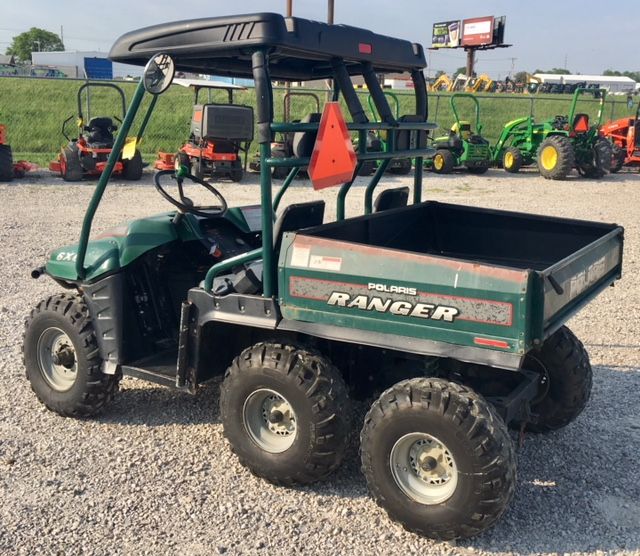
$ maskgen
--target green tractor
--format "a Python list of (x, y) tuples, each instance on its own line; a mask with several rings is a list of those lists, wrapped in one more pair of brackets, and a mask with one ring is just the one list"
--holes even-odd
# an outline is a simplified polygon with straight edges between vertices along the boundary
[[(434, 154), (426, 143), (428, 109), (424, 51), (421, 45), (356, 28), (262, 13), (160, 24), (128, 33), (117, 40), (109, 55), (113, 61), (146, 66), (84, 217), (78, 243), (56, 249), (31, 277), (48, 276), (64, 290), (37, 303), (26, 320), (23, 349), (27, 377), (36, 396), (47, 408), (63, 416), (86, 417), (99, 413), (115, 396), (123, 374), (193, 394), (207, 381), (220, 381), (220, 418), (224, 433), (240, 463), (259, 476), (278, 485), (308, 484), (326, 478), (341, 464), (353, 435), (351, 399), (373, 399), (359, 435), (361, 467), (371, 494), (390, 516), (410, 530), (439, 540), (476, 535), (494, 524), (503, 515), (516, 489), (516, 452), (507, 427), (542, 432), (560, 429), (579, 416), (589, 398), (593, 375), (585, 348), (563, 323), (619, 278), (622, 270), (623, 229), (615, 225), (423, 201), (423, 158)], [(259, 198), (250, 206), (230, 206), (220, 192), (184, 167), (155, 173), (156, 191), (172, 206), (170, 211), (136, 219), (90, 238), (93, 220), (140, 106), (143, 129), (157, 103), (145, 94), (160, 95), (169, 87), (175, 71), (254, 78), (260, 165)], [(272, 81), (334, 80), (333, 101), (326, 103), (320, 122), (274, 122)], [(374, 202), (373, 194), (391, 159), (415, 159), (412, 204), (389, 188), (395, 203)], [(392, 114), (376, 76), (388, 72), (409, 74), (414, 85), (415, 111), (399, 122)], [(324, 222), (325, 200), (285, 204), (283, 196), (300, 168), (306, 167), (319, 197), (327, 186), (338, 186), (336, 219)], [(344, 218), (345, 204), (360, 164), (371, 159), (380, 162), (364, 191), (364, 215)], [(370, 129), (395, 133), (388, 152), (368, 152), (363, 140), (355, 154), (349, 133), (366, 134)], [(350, 76), (363, 75), (383, 120), (368, 122)], [(235, 106), (223, 105), (212, 123), (212, 137), (245, 123)], [(293, 133), (294, 151), (283, 158), (271, 152), (274, 134)], [(272, 170), (275, 166), (291, 170), (277, 194), (272, 197)], [(212, 458), (221, 457), (206, 441), (202, 448)]]
[[(482, 129), (480, 118), (480, 104), (474, 95), (466, 93), (457, 93), (450, 96), (450, 103), (455, 121), (448, 135), (434, 138), (432, 146), (436, 149), (434, 156), (426, 161), (426, 165), (439, 174), (449, 174), (456, 168), (464, 167), (472, 174), (484, 174), (492, 165), (491, 150), (489, 142), (481, 135)], [(470, 120), (460, 120), (457, 102), (461, 98), (469, 99), (474, 103), (475, 115), (475, 132)]]
[[(606, 95), (606, 89), (578, 88), (574, 93), (568, 116), (558, 115), (554, 119), (536, 124), (532, 115), (516, 119), (505, 125), (493, 151), (494, 163), (503, 167), (507, 172), (516, 173), (524, 166), (530, 165), (536, 162), (541, 175), (547, 179), (562, 180), (575, 168), (581, 176), (592, 178), (600, 178), (610, 171), (612, 156), (612, 146), (610, 142), (599, 135)], [(576, 109), (579, 98), (584, 94), (591, 95), (599, 102), (596, 122), (590, 122), (588, 113), (577, 113)]]

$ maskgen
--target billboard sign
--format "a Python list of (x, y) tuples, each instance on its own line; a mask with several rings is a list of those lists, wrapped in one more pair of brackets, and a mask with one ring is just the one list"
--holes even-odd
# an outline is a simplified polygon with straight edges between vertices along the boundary
[(462, 46), (474, 46), (491, 45), (493, 42), (494, 18), (493, 16), (489, 16), (483, 17), (462, 20), (462, 27), (461, 42)]
[(460, 20), (450, 21), (435, 23), (432, 30), (432, 48), (455, 48), (460, 46), (460, 40), (461, 32)]

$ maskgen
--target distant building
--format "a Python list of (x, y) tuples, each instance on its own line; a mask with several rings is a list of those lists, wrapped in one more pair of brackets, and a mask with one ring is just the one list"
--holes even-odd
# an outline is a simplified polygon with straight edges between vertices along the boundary
[(109, 79), (137, 78), (141, 76), (143, 71), (142, 67), (114, 62), (107, 58), (107, 53), (95, 51), (58, 51), (56, 52), (32, 52), (32, 58), (33, 64), (57, 69), (72, 78)]
[(624, 93), (636, 90), (636, 83), (633, 79), (623, 76), (615, 76), (593, 75), (571, 74), (564, 75), (558, 74), (537, 73), (533, 75), (543, 83), (562, 84), (572, 84), (584, 82), (588, 85), (598, 85), (612, 93)]

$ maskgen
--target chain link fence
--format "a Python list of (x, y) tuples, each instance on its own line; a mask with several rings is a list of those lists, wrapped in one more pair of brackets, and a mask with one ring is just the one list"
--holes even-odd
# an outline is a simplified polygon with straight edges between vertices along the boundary
[[(44, 79), (0, 77), (0, 124), (7, 126), (7, 135), (16, 159), (27, 159), (45, 168), (67, 140), (62, 133), (63, 122), (72, 116), (65, 126), (65, 133), (70, 137), (77, 136), (78, 90), (85, 81), (70, 79)], [(160, 97), (140, 147), (145, 161), (152, 163), (158, 151), (175, 152), (188, 138), (194, 98), (193, 90), (175, 85)], [(480, 120), (483, 125), (483, 135), (494, 144), (504, 125), (513, 119), (533, 114), (537, 122), (569, 113), (572, 97), (568, 95), (536, 95), (482, 94), (477, 96), (481, 106)], [(86, 98), (82, 98), (81, 109), (86, 123), (90, 117), (99, 116), (111, 117), (116, 124), (123, 116), (118, 97), (114, 91), (101, 87), (92, 89), (88, 107)], [(316, 100), (312, 95), (296, 95), (300, 92), (316, 94), (321, 107), (327, 98), (327, 91), (293, 87), (290, 99), (290, 120), (301, 119), (306, 114), (317, 111)], [(429, 118), (441, 127), (434, 135), (448, 131), (454, 122), (449, 93), (429, 93)], [(603, 117), (604, 121), (633, 114), (625, 97), (609, 95), (606, 101)], [(415, 113), (413, 92), (392, 92), (398, 100), (397, 110), (400, 115)], [(599, 103), (591, 97), (582, 96), (576, 111), (589, 114), (591, 121), (595, 121)], [(282, 121), (285, 109), (284, 89), (276, 88), (274, 96), (275, 120)], [(234, 92), (234, 103), (255, 106), (255, 94), (252, 88)], [(469, 99), (461, 99), (459, 105), (460, 118), (475, 122), (475, 116)], [(226, 91), (212, 91), (210, 95), (200, 92), (200, 101), (226, 103), (227, 99)], [(117, 80), (129, 102), (137, 83)], [(131, 132), (135, 134), (150, 100), (148, 95)], [(367, 92), (360, 90), (359, 94), (363, 105), (371, 117)], [(396, 102), (391, 101), (391, 106), (394, 111)]]

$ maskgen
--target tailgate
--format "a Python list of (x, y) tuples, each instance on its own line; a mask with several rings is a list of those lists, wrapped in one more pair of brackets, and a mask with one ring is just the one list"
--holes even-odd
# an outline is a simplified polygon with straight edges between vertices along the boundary
[(539, 273), (542, 280), (543, 310), (542, 318), (543, 336), (546, 337), (551, 334), (582, 307), (621, 276), (623, 247), (623, 228), (617, 227), (610, 232), (576, 252), (543, 271)]

